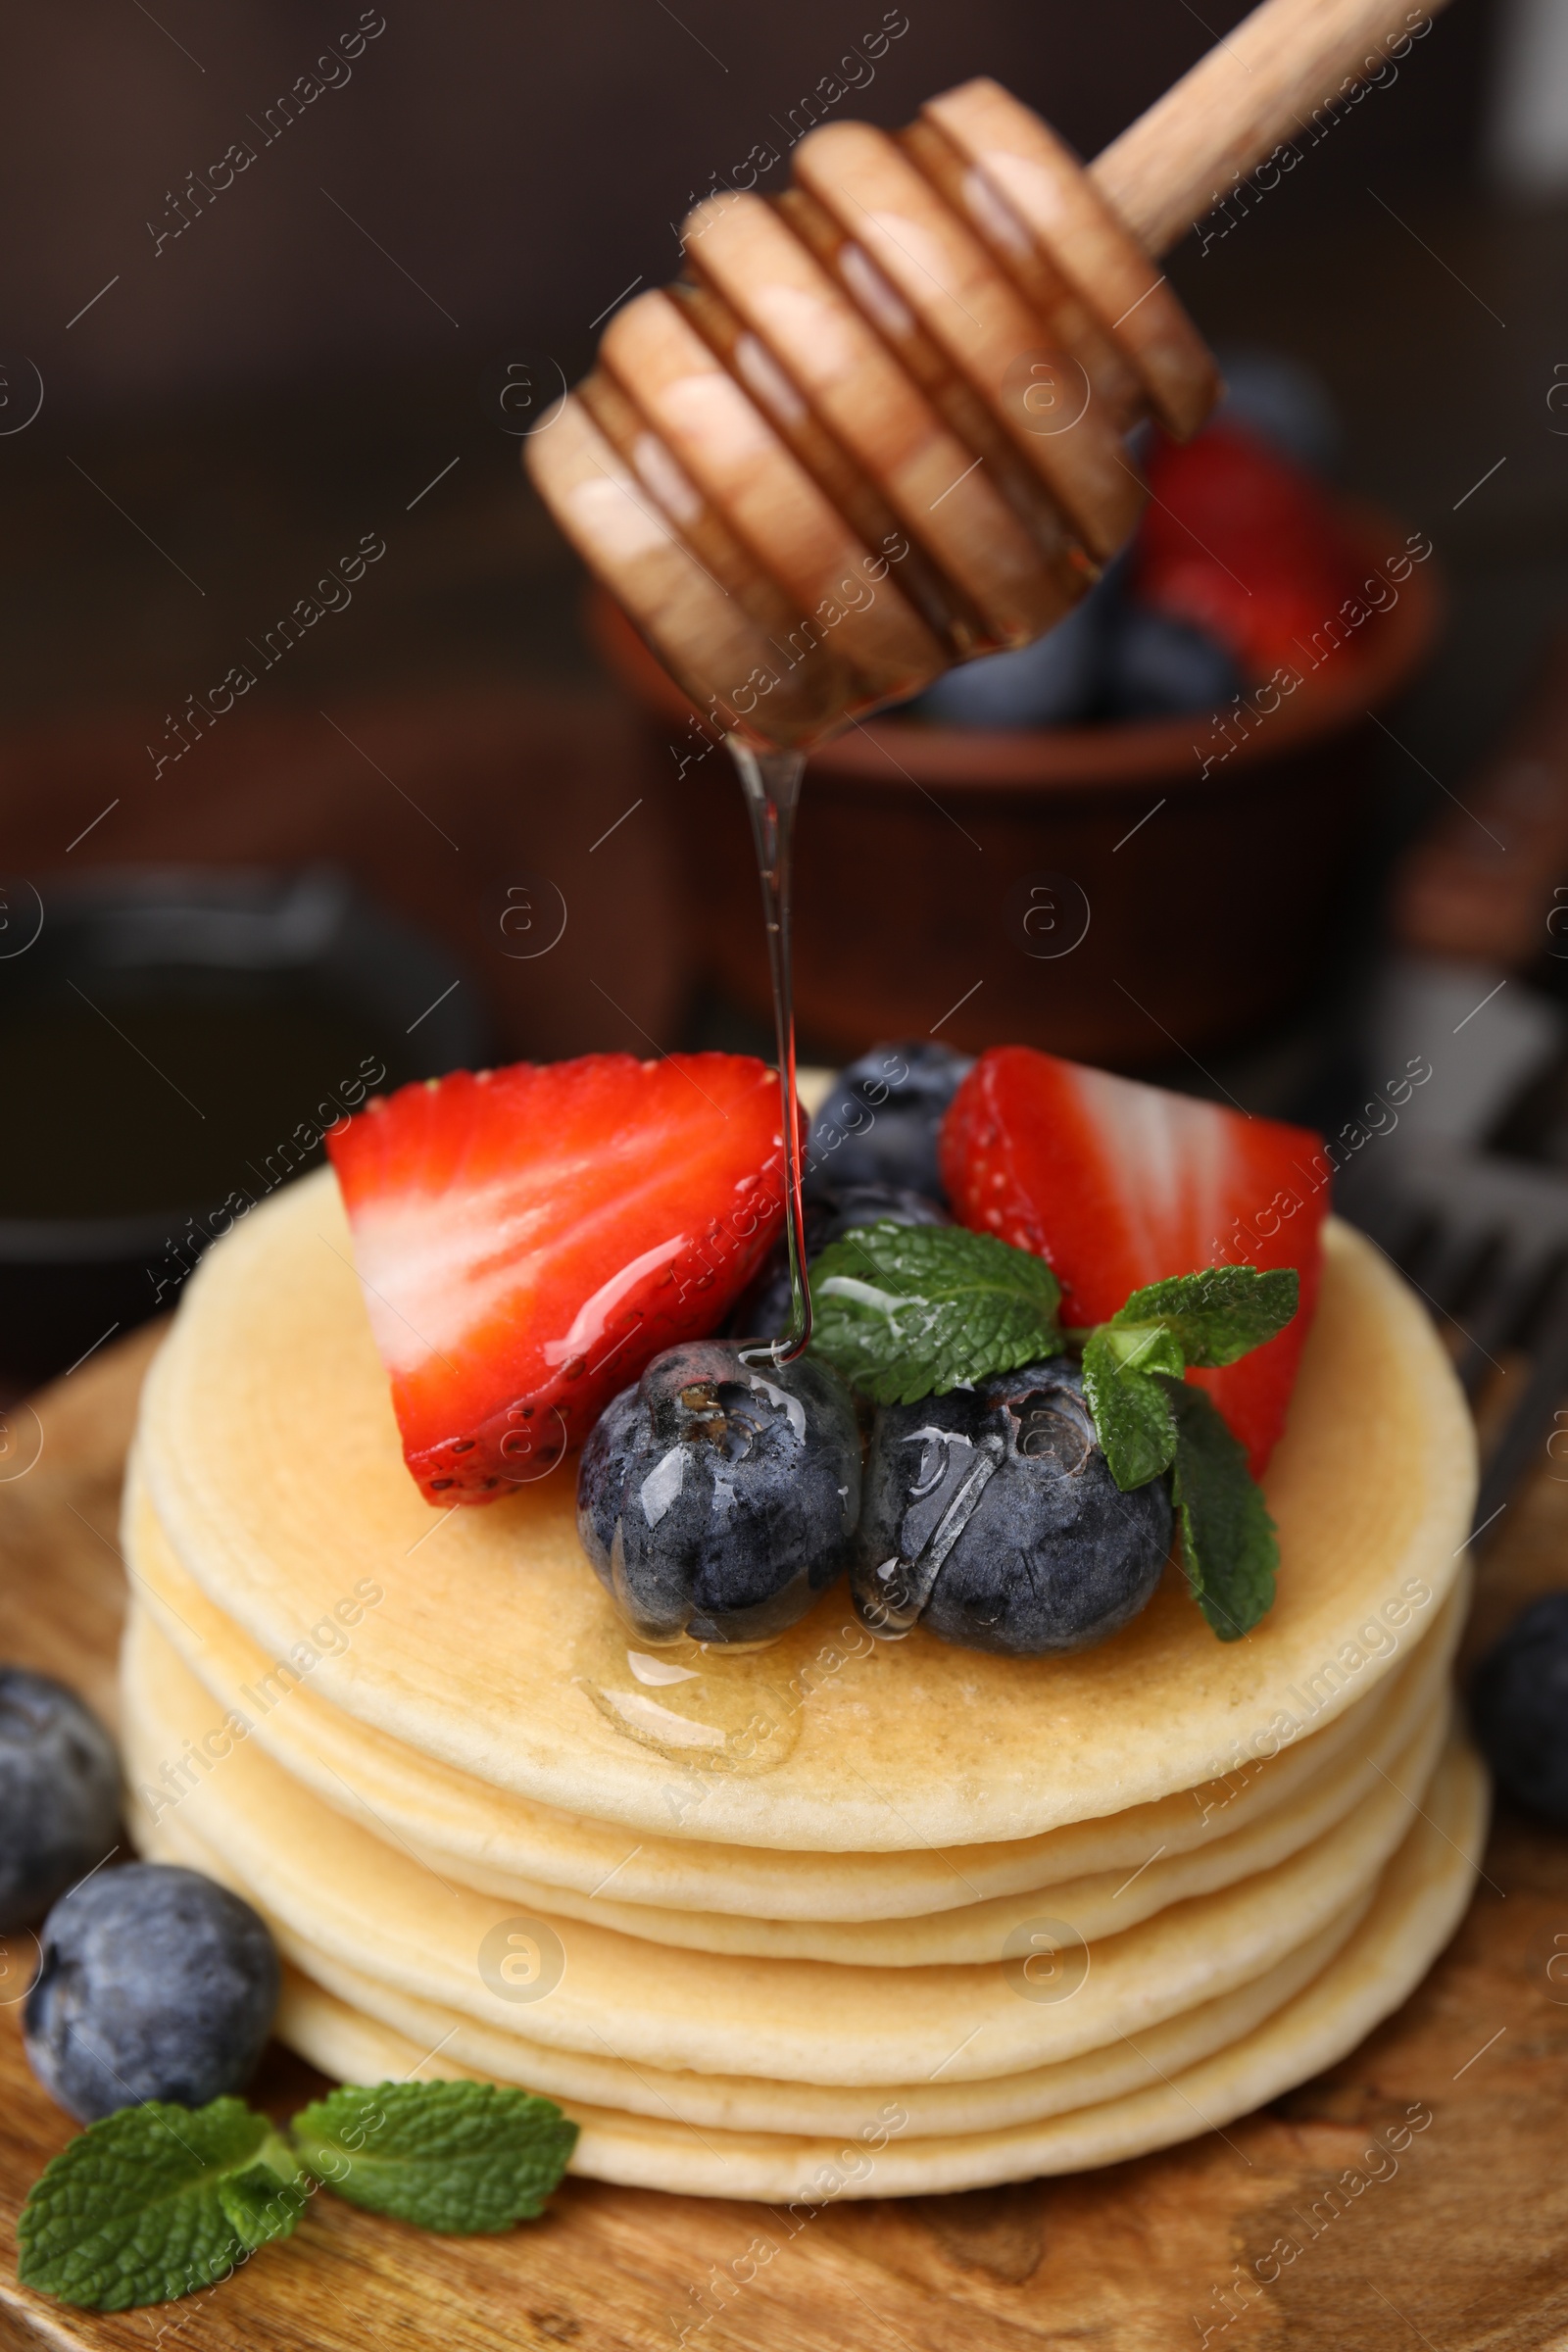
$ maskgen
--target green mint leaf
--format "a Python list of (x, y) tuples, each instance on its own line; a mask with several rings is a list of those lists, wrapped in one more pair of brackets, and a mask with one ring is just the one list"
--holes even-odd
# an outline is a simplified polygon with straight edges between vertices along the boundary
[(1163, 1389), (1152, 1374), (1172, 1374), (1179, 1381), (1183, 1366), (1181, 1353), (1158, 1324), (1118, 1329), (1103, 1324), (1093, 1331), (1084, 1346), (1083, 1384), (1102, 1450), (1117, 1487), (1124, 1493), (1147, 1484), (1170, 1466), (1176, 1448), (1176, 1425)]
[(263, 2146), (255, 2166), (220, 2183), (219, 2195), (226, 2218), (248, 2251), (291, 2233), (315, 2187), (290, 2144), (274, 2132)]
[(1244, 1266), (1222, 1266), (1163, 1280), (1133, 1293), (1111, 1321), (1111, 1329), (1157, 1323), (1168, 1329), (1188, 1365), (1206, 1368), (1226, 1365), (1272, 1338), (1294, 1318), (1298, 1306), (1299, 1277), (1294, 1268), (1260, 1270)]
[(452, 2233), (495, 2232), (539, 2214), (564, 2174), (579, 2130), (555, 2104), (514, 2088), (468, 2080), (345, 2085), (300, 2112), (291, 2127), (296, 2146), (309, 2170), (349, 2202), (434, 2230)]
[(1240, 1639), (1261, 1619), (1273, 1602), (1279, 1554), (1276, 1533), (1261, 1493), (1249, 1472), (1246, 1452), (1205, 1392), (1182, 1381), (1156, 1374), (1174, 1419), (1176, 1435), (1172, 1489), (1178, 1518), (1183, 1563), (1190, 1586), (1207, 1622), (1222, 1642)]
[(70, 2304), (108, 2311), (170, 2300), (216, 2283), (260, 2243), (291, 2233), (305, 2197), (297, 2160), (267, 2120), (236, 2098), (221, 2098), (196, 2111), (156, 2101), (125, 2108), (93, 2124), (52, 2160), (29, 2193), (19, 2225), (21, 2281)]
[(906, 1227), (882, 1219), (830, 1244), (809, 1269), (814, 1318), (812, 1351), (876, 1403), (910, 1403), (1059, 1352), (1065, 1344), (1056, 1318), (1060, 1288), (1047, 1263), (1029, 1253), (961, 1227)]

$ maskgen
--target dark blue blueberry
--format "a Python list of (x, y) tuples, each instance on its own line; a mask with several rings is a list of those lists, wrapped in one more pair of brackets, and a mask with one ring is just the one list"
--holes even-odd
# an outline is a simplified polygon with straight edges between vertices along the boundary
[(101, 1862), (114, 1846), (120, 1815), (120, 1773), (113, 1744), (103, 1727), (71, 1690), (44, 1676), (10, 1666), (0, 1668), (0, 1935), (37, 1920), (66, 1889)]
[(1325, 383), (1316, 372), (1283, 354), (1252, 348), (1224, 347), (1218, 355), (1226, 389), (1214, 420), (1225, 423), (1239, 422), (1268, 440), (1309, 469), (1329, 474), (1336, 468), (1344, 439), (1342, 420)]
[(1057, 1358), (914, 1404), (881, 1408), (873, 1426), (854, 1577), (856, 1603), (871, 1630), (894, 1636), (918, 1623), (947, 1642), (1003, 1654), (1032, 1655), (1080, 1649), (1118, 1632), (1149, 1602), (1159, 1581), (1172, 1533), (1172, 1504), (1163, 1479), (1125, 1494), (1116, 1488), (1098, 1442), (1075, 1364)]
[(954, 1222), (946, 1205), (926, 1193), (889, 1183), (867, 1182), (851, 1184), (819, 1197), (822, 1214), (812, 1256), (854, 1230), (882, 1220), (904, 1226), (948, 1226)]
[(44, 1924), (41, 1966), (24, 2010), (25, 2047), (32, 2069), (52, 2097), (83, 2123), (149, 2098), (195, 2108), (243, 2086), (267, 2039), (279, 1991), (279, 1962), (268, 1929), (251, 1905), (197, 1872), (154, 1863), (107, 1869), (60, 1900)]
[(1121, 606), (1107, 633), (1104, 662), (1104, 708), (1109, 718), (1139, 721), (1220, 708), (1241, 690), (1245, 682), (1229, 653), (1203, 632), (1174, 617), (1129, 603)]
[[(755, 1278), (738, 1299), (725, 1328), (729, 1336), (741, 1340), (773, 1340), (786, 1333), (791, 1319), (792, 1299), (787, 1244), (781, 1233)], [(834, 1195), (812, 1196), (804, 1200), (804, 1248), (808, 1266), (823, 1246), (821, 1236), (833, 1213)]]
[(1086, 599), (1045, 635), (1020, 648), (986, 656), (952, 668), (916, 699), (907, 712), (937, 724), (992, 730), (1063, 725), (1086, 715), (1094, 699), (1099, 667), (1101, 609), (1092, 598)]
[(1568, 1592), (1557, 1592), (1527, 1606), (1477, 1668), (1470, 1690), (1470, 1711), (1477, 1740), (1500, 1787), (1517, 1803), (1568, 1829)]
[(735, 1345), (709, 1340), (676, 1347), (654, 1359), (639, 1383), (612, 1400), (583, 1448), (578, 1481), (578, 1528), (585, 1550), (628, 1621), (644, 1640), (752, 1641), (769, 1638), (799, 1618), (847, 1564), (860, 1502), (860, 1446), (851, 1395), (834, 1375), (808, 1357), (781, 1366), (745, 1364)]
[[(805, 1244), (808, 1265), (831, 1243), (858, 1227), (884, 1220), (903, 1225), (947, 1225), (953, 1222), (947, 1209), (926, 1195), (884, 1184), (860, 1184), (814, 1195), (805, 1205)], [(792, 1299), (786, 1243), (779, 1239), (760, 1274), (739, 1301), (728, 1326), (735, 1338), (770, 1340), (781, 1337), (789, 1327)]]
[(876, 1046), (837, 1075), (812, 1125), (808, 1143), (808, 1188), (813, 1198), (845, 1193), (849, 1188), (871, 1184), (896, 1187), (940, 1201), (946, 1200), (938, 1165), (937, 1143), (942, 1120), (973, 1058), (928, 1041)]

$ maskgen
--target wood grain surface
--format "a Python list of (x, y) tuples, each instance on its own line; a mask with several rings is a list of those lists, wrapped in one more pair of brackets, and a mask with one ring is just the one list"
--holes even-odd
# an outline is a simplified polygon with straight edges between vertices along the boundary
[[(1093, 2174), (943, 2198), (837, 2204), (810, 2217), (568, 2181), (542, 2222), (496, 2239), (432, 2238), (320, 2196), (297, 2232), (206, 2296), (111, 2318), (72, 2312), (17, 2286), (14, 2223), (28, 2184), (74, 2129), (33, 2083), (21, 2051), (18, 2003), (31, 1950), (12, 1948), (0, 1986), (0, 2345), (100, 2350), (178, 2344), (182, 2352), (484, 2352), (570, 2344), (578, 2352), (659, 2352), (682, 2342), (713, 2352), (1024, 2352), (1029, 2345), (1164, 2352), (1181, 2345), (1368, 2352), (1425, 2343), (1431, 2352), (1568, 2352), (1568, 2186), (1560, 2122), (1568, 2092), (1568, 1844), (1501, 1811), (1470, 1917), (1418, 1994), (1340, 2067), (1257, 2114), (1172, 2151)], [(0, 1483), (0, 1656), (54, 1672), (112, 1714), (114, 1649), (124, 1591), (115, 1526), (121, 1467), (154, 1330), (105, 1352), (34, 1400), (43, 1450), (26, 1474)], [(1527, 1596), (1568, 1581), (1568, 1489), (1545, 1466), (1484, 1565), (1470, 1648), (1489, 1639)], [(284, 2115), (320, 2085), (307, 2067), (270, 2052), (253, 2095)], [(1396, 2140), (1410, 2112), (1429, 2120), (1395, 2156), (1367, 2152)], [(23, 1407), (9, 1466), (25, 1459), (35, 1433)]]
[(1152, 252), (1162, 254), (1271, 154), (1306, 129), (1315, 108), (1377, 76), (1392, 77), (1444, 0), (1416, 9), (1403, 0), (1264, 0), (1098, 157), (1090, 171), (1103, 192)]

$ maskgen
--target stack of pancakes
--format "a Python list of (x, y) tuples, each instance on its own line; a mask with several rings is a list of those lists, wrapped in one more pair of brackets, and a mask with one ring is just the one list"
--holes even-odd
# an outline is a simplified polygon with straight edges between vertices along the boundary
[(126, 1758), (143, 1850), (211, 1872), (268, 1918), (288, 1966), (278, 2033), (324, 2071), (351, 2081), (472, 2073), (552, 2095), (582, 2125), (574, 2170), (659, 2188), (778, 2200), (953, 2190), (1119, 2160), (1222, 2125), (1340, 2058), (1414, 1986), (1464, 1910), (1485, 1825), (1484, 1781), (1450, 1725), (1449, 1664), (1461, 1618), (1474, 1444), (1461, 1397), (1423, 1311), (1368, 1245), (1331, 1225), (1323, 1293), (1285, 1437), (1265, 1480), (1283, 1549), (1277, 1604), (1247, 1640), (1218, 1643), (1171, 1569), (1149, 1610), (1115, 1641), (1068, 1659), (998, 1659), (912, 1636), (884, 1644), (858, 1627), (842, 1585), (780, 1642), (753, 1651), (637, 1648), (577, 1545), (572, 1458), (498, 1504), (432, 1513), (406, 1471), (333, 1178), (323, 1172), (250, 1215), (196, 1275), (147, 1387), (124, 1514), (133, 1601), (124, 1659)]

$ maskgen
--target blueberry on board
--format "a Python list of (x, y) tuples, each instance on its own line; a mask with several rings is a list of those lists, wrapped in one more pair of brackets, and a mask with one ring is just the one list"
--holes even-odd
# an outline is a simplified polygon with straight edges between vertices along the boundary
[(1470, 1689), (1470, 1712), (1477, 1740), (1500, 1787), (1516, 1803), (1568, 1829), (1568, 1591), (1550, 1593), (1526, 1607), (1477, 1668)]
[(754, 1641), (769, 1638), (800, 1618), (847, 1563), (860, 1504), (860, 1448), (852, 1396), (835, 1375), (808, 1357), (781, 1366), (745, 1364), (733, 1344), (709, 1340), (675, 1347), (654, 1359), (637, 1385), (612, 1399), (582, 1451), (578, 1484), (578, 1527), (584, 1549), (627, 1620), (643, 1640)]
[[(804, 1238), (808, 1266), (826, 1247), (857, 1227), (884, 1220), (903, 1225), (950, 1225), (953, 1221), (946, 1207), (928, 1196), (897, 1186), (867, 1183), (817, 1193), (805, 1205)], [(793, 1301), (786, 1246), (782, 1238), (775, 1245), (761, 1272), (738, 1301), (728, 1328), (736, 1338), (769, 1340), (781, 1337), (789, 1327)]]
[(945, 1199), (937, 1158), (938, 1134), (947, 1109), (974, 1058), (926, 1040), (877, 1046), (837, 1074), (811, 1126), (808, 1154), (808, 1188), (813, 1199), (866, 1184), (887, 1185), (921, 1194), (941, 1203)]
[(71, 1690), (50, 1679), (15, 1666), (0, 1667), (0, 1935), (36, 1921), (66, 1889), (101, 1862), (114, 1846), (120, 1813), (120, 1773), (113, 1744), (101, 1724)]
[(1241, 690), (1245, 682), (1230, 654), (1203, 632), (1177, 618), (1129, 603), (1122, 606), (1107, 633), (1104, 681), (1106, 715), (1121, 720), (1149, 719), (1218, 709)]
[(25, 2048), (33, 2071), (52, 2097), (83, 2123), (149, 2098), (196, 2108), (240, 2088), (251, 2075), (267, 2038), (279, 1992), (279, 1961), (268, 1929), (249, 1904), (200, 1873), (177, 1867), (141, 1863), (103, 1871), (58, 1902), (43, 1925), (41, 1966), (24, 2009)]
[(1054, 1359), (913, 1404), (880, 1408), (872, 1432), (854, 1575), (856, 1604), (871, 1631), (897, 1636), (918, 1622), (945, 1642), (1003, 1654), (1030, 1656), (1084, 1648), (1121, 1630), (1149, 1601), (1158, 1584), (1172, 1535), (1172, 1505), (1164, 1479), (1124, 1494), (1116, 1487), (1101, 1449), (1075, 1364)]

